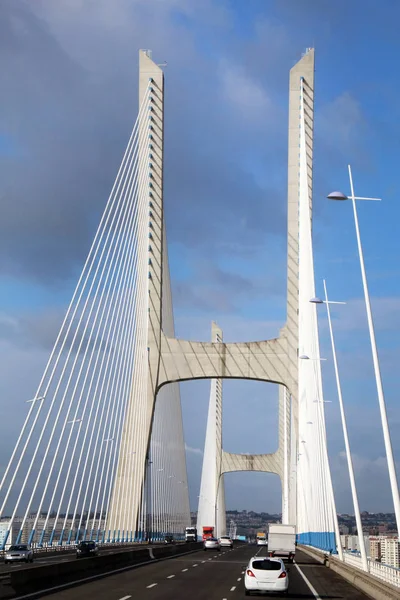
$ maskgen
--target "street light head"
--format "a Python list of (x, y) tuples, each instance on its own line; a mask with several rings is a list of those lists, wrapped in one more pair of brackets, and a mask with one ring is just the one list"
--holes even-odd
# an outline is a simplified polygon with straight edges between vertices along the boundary
[(299, 356), (299, 359), (305, 360), (309, 360), (310, 357), (307, 355), (303, 354)]
[(319, 304), (323, 304), (324, 302), (321, 298), (317, 297), (313, 298), (308, 301), (311, 303)]
[(348, 200), (348, 196), (344, 195), (342, 192), (338, 191), (334, 191), (327, 196), (328, 199), (332, 200), (341, 201)]

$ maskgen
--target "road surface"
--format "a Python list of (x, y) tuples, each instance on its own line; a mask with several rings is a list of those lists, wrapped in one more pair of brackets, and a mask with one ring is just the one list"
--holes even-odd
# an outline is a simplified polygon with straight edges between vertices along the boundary
[[(46, 596), (47, 600), (81, 600), (91, 598), (98, 600), (128, 600), (132, 599), (149, 600), (191, 600), (241, 600), (245, 598), (243, 580), (245, 568), (252, 555), (266, 556), (266, 548), (246, 545), (237, 545), (232, 550), (224, 549), (219, 553), (211, 551), (205, 552), (201, 550), (188, 555), (149, 564), (75, 586), (69, 589), (58, 589)], [(303, 600), (317, 598), (324, 600), (368, 600), (367, 596), (359, 592), (339, 576), (302, 552), (297, 551), (295, 564), (290, 565), (288, 598)]]

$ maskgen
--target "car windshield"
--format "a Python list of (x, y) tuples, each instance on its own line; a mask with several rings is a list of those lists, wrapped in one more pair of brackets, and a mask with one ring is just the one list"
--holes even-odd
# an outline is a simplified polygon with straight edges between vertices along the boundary
[(265, 559), (263, 560), (259, 560), (253, 561), (252, 566), (253, 569), (258, 570), (281, 570), (281, 563), (277, 561), (267, 560), (269, 559)]
[(95, 547), (95, 543), (93, 542), (82, 542), (78, 545), (82, 548), (91, 548)]
[(9, 551), (26, 551), (28, 550), (28, 546), (26, 545), (14, 545), (16, 546), (11, 546), (9, 549)]
[(217, 539), (215, 538), (210, 538), (206, 541), (215, 542), (217, 542)]
[(186, 531), (188, 533), (195, 533), (195, 528), (187, 528)]

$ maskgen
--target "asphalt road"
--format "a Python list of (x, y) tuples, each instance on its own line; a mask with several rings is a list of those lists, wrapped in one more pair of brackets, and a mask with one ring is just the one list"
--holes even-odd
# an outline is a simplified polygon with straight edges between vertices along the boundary
[[(49, 600), (81, 600), (91, 598), (98, 600), (127, 600), (131, 599), (158, 600), (245, 600), (243, 583), (244, 571), (250, 557), (257, 553), (261, 556), (266, 554), (266, 549), (254, 546), (240, 545), (231, 550), (225, 549), (219, 553), (199, 551), (188, 555), (153, 563), (63, 590), (59, 589), (45, 596)], [(296, 554), (296, 564), (290, 565), (288, 598), (301, 600), (317, 598), (324, 600), (369, 600), (366, 596), (348, 584), (339, 576), (298, 550)]]

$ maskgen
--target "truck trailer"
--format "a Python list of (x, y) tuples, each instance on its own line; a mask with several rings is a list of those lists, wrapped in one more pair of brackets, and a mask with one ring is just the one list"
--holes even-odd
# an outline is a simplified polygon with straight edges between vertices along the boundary
[(214, 527), (212, 526), (203, 526), (203, 532), (202, 537), (203, 541), (207, 540), (207, 539), (215, 537), (214, 536)]
[(186, 527), (185, 532), (185, 541), (188, 542), (197, 542), (197, 529), (194, 527)]
[(289, 562), (292, 562), (295, 555), (296, 545), (296, 525), (270, 524), (268, 534), (268, 552), (269, 556), (273, 556), (287, 558)]

